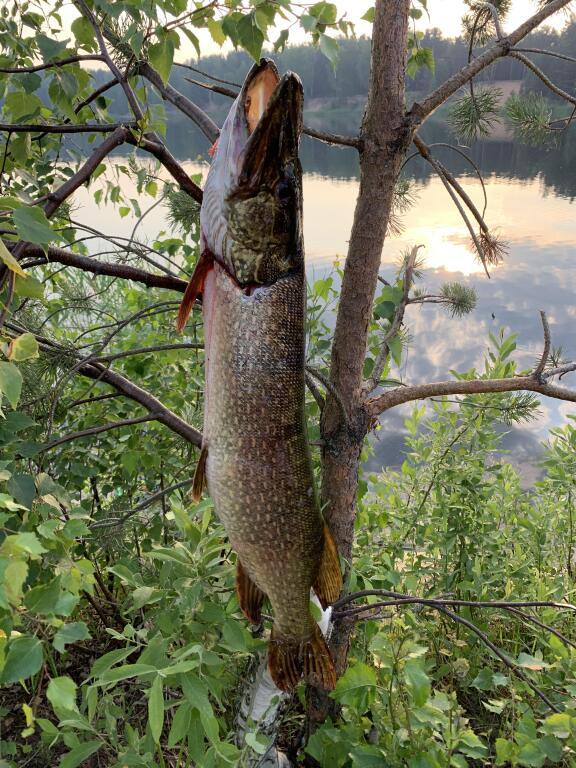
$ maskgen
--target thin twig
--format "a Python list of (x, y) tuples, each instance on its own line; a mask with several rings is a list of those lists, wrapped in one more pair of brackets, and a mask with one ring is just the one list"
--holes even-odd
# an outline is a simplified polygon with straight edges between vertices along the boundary
[(544, 345), (541, 358), (533, 374), (536, 378), (540, 379), (548, 361), (551, 345), (551, 336), (549, 324), (545, 312), (541, 310), (540, 313), (543, 329), (544, 339)]
[(379, 384), (385, 366), (390, 354), (389, 342), (396, 336), (402, 325), (404, 318), (406, 308), (409, 302), (409, 293), (412, 286), (414, 269), (419, 249), (423, 247), (421, 244), (413, 247), (405, 266), (403, 282), (403, 293), (402, 298), (395, 310), (393, 319), (390, 327), (383, 337), (380, 350), (374, 364), (371, 376), (364, 385), (363, 392), (367, 394), (374, 390)]
[(19, 124), (0, 123), (0, 132), (19, 133), (33, 133), (40, 132), (44, 135), (51, 134), (101, 133), (110, 133), (120, 128), (128, 127), (137, 128), (137, 123), (92, 123), (78, 124), (66, 123), (53, 125), (40, 123), (34, 124), (29, 124), (25, 123)]
[(0, 67), (0, 73), (15, 74), (32, 73), (52, 68), (59, 68), (68, 64), (77, 63), (84, 61), (105, 61), (101, 55), (93, 54), (83, 54), (81, 55), (76, 55), (52, 62), (35, 65), (19, 67)]
[(67, 434), (47, 444), (40, 448), (40, 452), (45, 452), (65, 443), (85, 437), (105, 432), (110, 430), (125, 427), (158, 419), (156, 413), (149, 413), (142, 416), (113, 422)]
[(554, 93), (576, 107), (576, 96), (573, 95), (565, 91), (555, 84), (527, 57), (523, 54), (516, 51), (511, 51), (510, 56), (520, 61), (529, 69)]
[(193, 479), (191, 478), (166, 487), (153, 494), (133, 509), (123, 513), (121, 517), (110, 517), (105, 520), (100, 520), (96, 521), (90, 525), (90, 529), (96, 529), (108, 527), (114, 527), (122, 525), (125, 521), (134, 515), (152, 505), (157, 499), (162, 498), (167, 494), (173, 491), (193, 484)]

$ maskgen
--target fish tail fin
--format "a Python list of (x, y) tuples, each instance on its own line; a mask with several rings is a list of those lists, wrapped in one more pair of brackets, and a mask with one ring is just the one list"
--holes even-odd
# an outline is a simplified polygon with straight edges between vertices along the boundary
[(237, 558), (236, 585), (236, 590), (241, 610), (249, 621), (254, 624), (259, 624), (261, 620), (261, 609), (265, 598), (265, 594), (255, 583), (250, 577), (242, 565), (241, 561)]
[(212, 266), (213, 258), (208, 251), (203, 251), (195, 267), (194, 271), (185, 291), (179, 310), (176, 323), (176, 328), (179, 333), (183, 330), (197, 298), (202, 293), (206, 276)]
[(338, 553), (337, 549), (328, 526), (324, 525), (324, 544), (318, 574), (314, 583), (313, 588), (324, 610), (338, 599), (342, 588), (342, 578)]
[(334, 664), (326, 642), (317, 624), (314, 621), (311, 637), (301, 641), (283, 638), (273, 626), (269, 648), (268, 663), (271, 676), (277, 687), (284, 691), (291, 691), (298, 683), (302, 677), (311, 685), (327, 690), (332, 690), (336, 684), (336, 674)]

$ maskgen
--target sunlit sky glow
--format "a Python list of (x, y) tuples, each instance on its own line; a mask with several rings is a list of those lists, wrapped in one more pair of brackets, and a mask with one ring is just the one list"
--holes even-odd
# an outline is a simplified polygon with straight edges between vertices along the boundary
[[(445, 37), (457, 37), (461, 31), (461, 20), (466, 10), (465, 0), (428, 0), (428, 17), (425, 13), (418, 23), (418, 29), (433, 28), (439, 28)], [(354, 22), (357, 35), (370, 35), (372, 26), (361, 18), (373, 4), (373, 0), (333, 0), (337, 5), (340, 15), (345, 15), (348, 20)], [(504, 24), (505, 30), (512, 30), (528, 18), (538, 7), (536, 0), (513, 0), (511, 10)], [(220, 49), (216, 46), (207, 33), (200, 33), (202, 53), (206, 55), (217, 53)], [(557, 29), (562, 29), (567, 19), (566, 13), (558, 12), (546, 24)], [(295, 25), (291, 29), (290, 42), (294, 43), (305, 42), (306, 34)], [(188, 42), (183, 40), (180, 55), (192, 56), (193, 52)], [(310, 4), (295, 1), (294, 6)]]
[[(417, 29), (439, 28), (445, 37), (455, 37), (461, 33), (461, 20), (466, 10), (465, 0), (428, 0), (428, 15), (424, 14), (417, 24)], [(373, 4), (373, 0), (333, 0), (337, 5), (339, 14), (355, 24), (357, 36), (371, 34), (371, 25), (361, 18)], [(503, 26), (506, 31), (514, 29), (531, 15), (538, 7), (536, 0), (513, 0), (511, 10)], [(208, 31), (194, 29), (200, 41), (201, 53), (204, 56), (227, 52), (233, 48), (228, 41), (221, 49), (212, 39)], [(196, 57), (195, 49), (185, 35), (181, 35), (181, 44), (175, 60), (182, 62)], [(69, 35), (69, 26), (79, 13), (71, 3), (63, 8), (62, 15), (65, 31)], [(295, 44), (302, 43), (309, 39), (304, 31), (295, 24), (290, 24), (290, 43)], [(546, 25), (559, 29), (563, 28), (568, 19), (567, 13), (562, 11), (557, 13), (547, 21)], [(304, 6), (310, 3), (296, 0), (293, 6)], [(273, 41), (277, 36), (274, 30), (270, 30), (270, 37)], [(105, 67), (91, 62), (91, 68)]]

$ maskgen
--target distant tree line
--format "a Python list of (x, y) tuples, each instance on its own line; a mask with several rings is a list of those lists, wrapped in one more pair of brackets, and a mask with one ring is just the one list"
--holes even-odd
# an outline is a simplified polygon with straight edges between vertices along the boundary
[[(336, 106), (339, 100), (365, 96), (368, 80), (370, 49), (370, 39), (364, 36), (356, 39), (341, 39), (339, 59), (335, 70), (319, 49), (311, 45), (288, 46), (282, 54), (271, 53), (282, 71), (289, 70), (297, 72), (303, 81), (308, 102), (312, 99), (331, 99)], [(408, 97), (415, 98), (419, 92), (428, 92), (464, 66), (468, 58), (468, 42), (463, 38), (444, 38), (439, 28), (426, 31), (420, 45), (433, 49), (435, 69), (420, 68), (414, 79), (408, 78), (407, 85)], [(188, 63), (214, 76), (233, 83), (241, 82), (251, 63), (249, 56), (243, 51), (233, 51), (227, 54), (207, 56)], [(170, 78), (172, 85), (180, 91), (192, 96), (198, 105), (217, 116), (226, 109), (229, 99), (189, 83), (188, 78), (209, 82), (208, 78), (175, 65)], [(561, 33), (548, 28), (535, 32), (525, 39), (524, 46), (571, 55), (576, 51), (576, 19), (574, 16)], [(522, 80), (527, 90), (545, 92), (548, 98), (555, 98), (522, 63), (512, 58), (503, 58), (495, 63), (487, 72), (478, 77), (478, 81)], [(573, 93), (576, 86), (576, 65), (571, 66), (561, 59), (536, 54), (531, 57), (561, 89)], [(106, 95), (112, 100), (110, 112), (120, 116), (126, 108), (121, 91), (114, 89)], [(98, 84), (106, 79), (106, 72), (92, 72)]]

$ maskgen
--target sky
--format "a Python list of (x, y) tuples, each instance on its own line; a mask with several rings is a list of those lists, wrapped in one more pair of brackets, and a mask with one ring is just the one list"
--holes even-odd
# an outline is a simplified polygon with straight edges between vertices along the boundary
[[(418, 23), (418, 29), (438, 27), (445, 37), (457, 37), (461, 31), (461, 20), (468, 7), (463, 0), (428, 0), (428, 17), (425, 13)], [(336, 4), (341, 15), (346, 14), (346, 18), (356, 24), (356, 35), (366, 34), (370, 35), (372, 25), (360, 19), (373, 4), (373, 0), (332, 0)], [(534, 0), (513, 0), (511, 10), (504, 25), (505, 31), (513, 30), (537, 10), (539, 4)], [(218, 53), (220, 49), (213, 42), (208, 34), (201, 34), (202, 51), (203, 55)], [(547, 24), (561, 30), (567, 20), (565, 13), (559, 11)], [(301, 30), (294, 26), (289, 42), (296, 43), (305, 41), (307, 35)], [(179, 54), (188, 57), (193, 55), (188, 43), (183, 40)], [(296, 0), (295, 5), (301, 4)]]
[[(438, 27), (446, 37), (457, 37), (461, 30), (461, 20), (466, 10), (465, 0), (428, 0), (428, 7), (429, 19), (424, 15), (419, 23), (421, 29), (427, 27)], [(537, 8), (537, 3), (532, 0), (513, 0), (512, 8), (504, 27), (508, 30), (514, 29), (534, 12)], [(373, 3), (366, 0), (335, 0), (341, 14), (345, 12), (351, 21), (357, 21)], [(564, 16), (560, 13), (550, 25), (562, 28), (564, 21)], [(358, 32), (369, 32), (369, 25), (361, 21), (358, 25)]]
[[(445, 37), (455, 37), (461, 33), (461, 20), (466, 10), (465, 0), (428, 0), (428, 17), (425, 13), (417, 23), (417, 28), (422, 30), (434, 27), (439, 28)], [(337, 4), (339, 13), (355, 24), (357, 35), (370, 35), (372, 25), (360, 19), (373, 4), (373, 0), (331, 0)], [(531, 15), (538, 7), (536, 0), (513, 0), (511, 11), (504, 25), (505, 31), (514, 29)], [(216, 45), (206, 30), (194, 30), (200, 39), (202, 55), (206, 56), (231, 50), (231, 45), (227, 43), (222, 50)], [(195, 51), (185, 35), (181, 35), (181, 46), (176, 57), (178, 61), (182, 62), (196, 57)], [(69, 25), (78, 15), (76, 9), (71, 5), (64, 6), (62, 15), (66, 32), (69, 35)], [(306, 33), (295, 25), (292, 29), (290, 39), (291, 44), (304, 42), (307, 38)], [(558, 29), (563, 27), (567, 19), (566, 14), (558, 11), (547, 24)], [(305, 5), (310, 3), (303, 0), (295, 0), (294, 5)], [(270, 36), (272, 40), (277, 36), (272, 32)], [(91, 68), (96, 65), (92, 61)]]

